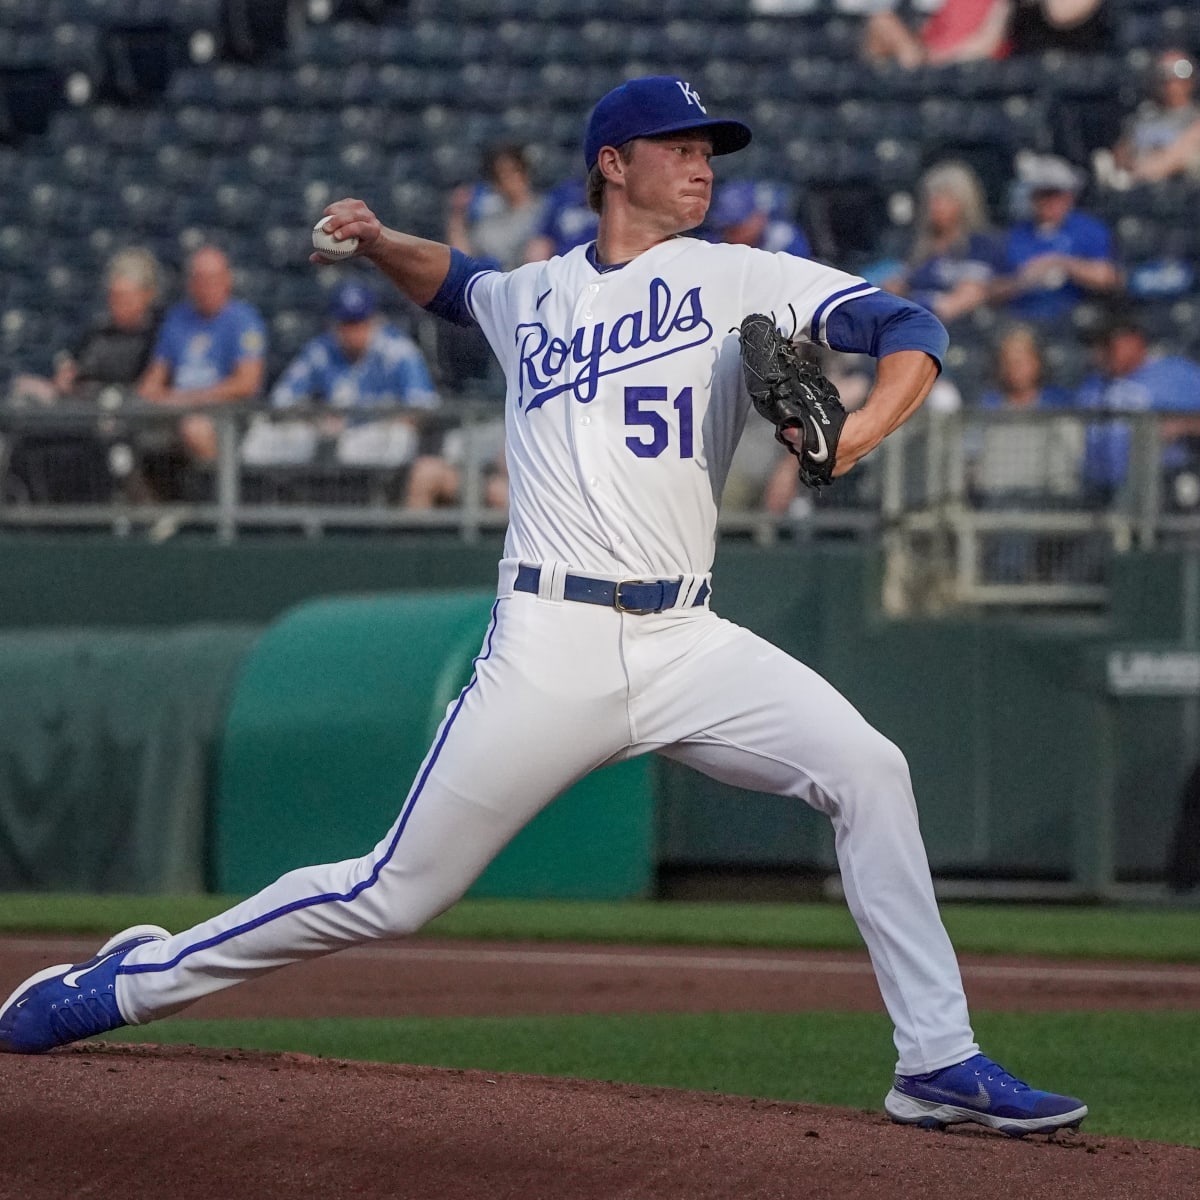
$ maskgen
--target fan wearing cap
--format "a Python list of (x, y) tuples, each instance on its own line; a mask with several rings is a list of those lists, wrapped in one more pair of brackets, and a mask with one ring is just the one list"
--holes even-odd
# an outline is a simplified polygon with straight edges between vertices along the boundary
[(376, 292), (357, 280), (345, 281), (333, 292), (328, 311), (329, 329), (307, 342), (283, 371), (269, 394), (272, 407), (324, 406), (331, 415), (317, 424), (320, 435), (337, 438), (336, 457), (341, 461), (364, 465), (398, 466), (410, 461), (416, 449), (418, 424), (414, 410), (428, 410), (438, 405), (438, 398), (421, 350), (404, 332), (379, 316)]
[(1195, 102), (1196, 63), (1180, 49), (1167, 49), (1155, 57), (1151, 79), (1152, 96), (1144, 101), (1127, 121), (1113, 152), (1114, 165), (1128, 173), (1134, 182), (1156, 182), (1182, 173), (1200, 180), (1200, 106)]
[[(1146, 331), (1135, 312), (1119, 309), (1105, 315), (1091, 335), (1097, 370), (1082, 383), (1075, 397), (1076, 408), (1110, 413), (1155, 412), (1166, 414), (1158, 427), (1163, 443), (1162, 467), (1172, 473), (1197, 465), (1196, 444), (1188, 440), (1200, 438), (1200, 365), (1182, 356), (1152, 352)], [(1128, 474), (1133, 432), (1127, 422), (1105, 421), (1088, 426), (1084, 462), (1084, 478), (1095, 498), (1106, 502), (1120, 488)]]
[(1083, 173), (1066, 160), (1053, 155), (1020, 157), (1017, 178), (1029, 198), (1029, 215), (1011, 226), (1002, 241), (1000, 273), (989, 286), (989, 300), (994, 304), (1007, 303), (1009, 315), (1024, 320), (1052, 320), (1068, 315), (1085, 297), (1114, 292), (1123, 282), (1115, 260), (1111, 230), (1098, 217), (1076, 210), (1076, 201), (1084, 182)]
[(787, 218), (787, 191), (771, 183), (740, 180), (723, 184), (716, 190), (707, 223), (718, 240), (731, 244), (751, 246), (771, 252), (781, 251), (801, 257), (811, 257), (811, 247), (804, 231)]
[[(95, 1020), (51, 1021), (67, 992), (60, 975), (37, 974), (0, 1013), (0, 1049), (28, 1051), (177, 1011), (204, 995), (306, 957), (413, 932), (455, 903), (508, 841), (557, 795), (598, 766), (655, 752), (739, 788), (773, 792), (830, 819), (849, 904), (863, 935), (894, 1030), (899, 1064), (883, 1105), (895, 1121), (924, 1126), (973, 1121), (1017, 1135), (1079, 1124), (1088, 1112), (1081, 1100), (1029, 1088), (978, 1052), (953, 948), (940, 920), (905, 756), (822, 677), (773, 644), (711, 611), (717, 514), (732, 454), (750, 409), (736, 330), (746, 315), (774, 313), (802, 340), (875, 358), (875, 378), (866, 401), (845, 419), (834, 462), (842, 475), (916, 411), (937, 378), (946, 331), (929, 311), (812, 259), (682, 236), (702, 225), (710, 205), (715, 157), (744, 148), (752, 135), (742, 122), (712, 116), (688, 80), (652, 75), (627, 81), (600, 98), (583, 137), (589, 201), (600, 216), (596, 239), (557, 257), (502, 272), (449, 247), (385, 228), (364, 201), (346, 197), (326, 209), (331, 236), (358, 238), (354, 257), (368, 259), (408, 297), (445, 319), (480, 325), (504, 372), (509, 519), (495, 600), (470, 682), (450, 705), (394, 823), (375, 847), (357, 860), (298, 869), (222, 915), (175, 935), (122, 944), (112, 1005), (95, 1005)], [(810, 452), (830, 453), (822, 434)]]

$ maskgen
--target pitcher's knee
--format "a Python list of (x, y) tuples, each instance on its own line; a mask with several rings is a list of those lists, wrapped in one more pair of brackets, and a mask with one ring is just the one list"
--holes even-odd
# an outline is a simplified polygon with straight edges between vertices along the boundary
[(460, 899), (468, 886), (457, 880), (452, 882), (438, 879), (435, 875), (383, 872), (375, 886), (359, 896), (356, 903), (360, 908), (360, 915), (370, 927), (377, 931), (376, 936), (388, 939), (401, 938), (414, 934)]
[(907, 758), (901, 749), (894, 743), (882, 735), (877, 735), (863, 759), (863, 768), (871, 777), (883, 782), (901, 786), (905, 792), (911, 792), (911, 780)]
[(855, 748), (852, 767), (848, 773), (849, 785), (837, 799), (842, 811), (860, 803), (866, 804), (877, 813), (893, 804), (911, 810), (915, 805), (907, 759), (899, 747), (882, 735), (872, 730), (872, 736), (861, 741)]

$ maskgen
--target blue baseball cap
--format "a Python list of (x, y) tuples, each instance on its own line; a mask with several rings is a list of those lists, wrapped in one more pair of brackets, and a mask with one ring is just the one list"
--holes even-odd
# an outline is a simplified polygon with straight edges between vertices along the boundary
[(692, 130), (707, 132), (711, 137), (714, 155), (727, 154), (744, 148), (751, 140), (751, 129), (737, 120), (710, 118), (699, 95), (688, 82), (673, 76), (648, 76), (630, 80), (607, 93), (593, 108), (587, 124), (584, 145), (585, 162), (588, 170), (595, 166), (601, 147), (609, 146), (617, 147), (633, 139)]
[(329, 312), (332, 319), (339, 322), (353, 322), (366, 320), (375, 313), (377, 305), (375, 294), (363, 284), (353, 281), (347, 281), (338, 286), (332, 297)]
[(740, 224), (755, 213), (770, 210), (769, 196), (760, 197), (758, 185), (752, 181), (740, 180), (724, 184), (717, 190), (709, 216), (709, 224), (721, 230)]
[(787, 207), (787, 193), (782, 187), (770, 182), (747, 180), (734, 180), (721, 185), (715, 192), (707, 223), (718, 229), (726, 229), (741, 223), (755, 213), (764, 213), (773, 219), (785, 218)]

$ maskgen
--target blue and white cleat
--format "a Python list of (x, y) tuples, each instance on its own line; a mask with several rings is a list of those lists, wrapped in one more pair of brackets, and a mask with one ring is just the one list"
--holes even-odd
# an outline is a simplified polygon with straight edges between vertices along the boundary
[(21, 984), (0, 1009), (0, 1052), (33, 1054), (124, 1026), (126, 1022), (117, 1005), (115, 983), (117, 969), (134, 946), (170, 937), (168, 931), (156, 925), (139, 925), (127, 929), (108, 940), (92, 958), (81, 964), (62, 964), (41, 970)]
[(883, 1105), (893, 1121), (938, 1130), (955, 1123), (974, 1122), (1015, 1137), (1078, 1126), (1088, 1112), (1087, 1106), (1076, 1098), (1034, 1089), (980, 1053), (958, 1064), (934, 1072), (910, 1076), (897, 1075)]

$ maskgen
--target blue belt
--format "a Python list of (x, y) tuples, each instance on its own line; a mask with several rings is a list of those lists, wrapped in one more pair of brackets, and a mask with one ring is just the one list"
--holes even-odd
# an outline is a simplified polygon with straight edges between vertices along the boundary
[[(683, 581), (679, 579), (669, 580), (652, 580), (632, 579), (611, 581), (567, 574), (565, 578), (563, 596), (567, 600), (608, 606), (622, 612), (641, 614), (657, 612), (676, 606)], [(515, 590), (536, 594), (540, 590), (541, 568), (524, 564), (519, 566), (514, 585)], [(702, 605), (710, 590), (707, 582), (703, 582), (690, 607)]]

